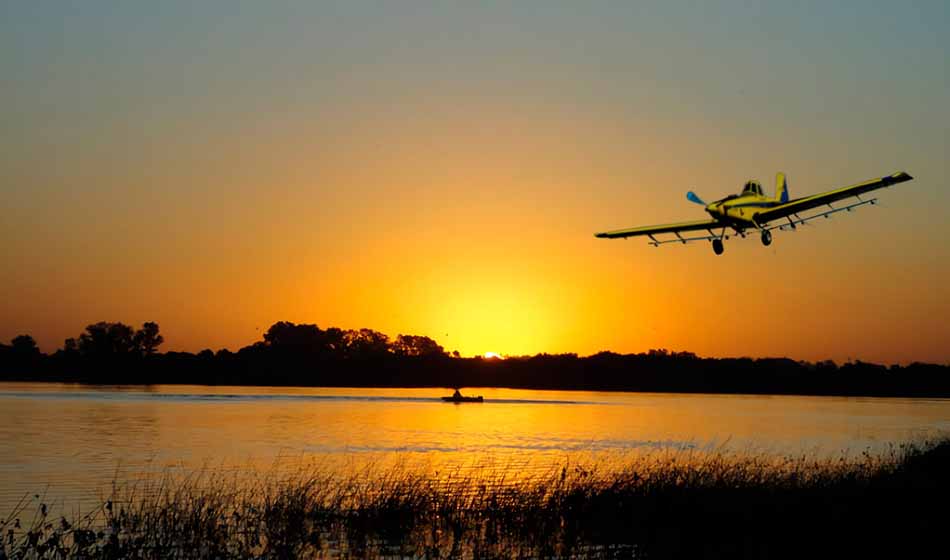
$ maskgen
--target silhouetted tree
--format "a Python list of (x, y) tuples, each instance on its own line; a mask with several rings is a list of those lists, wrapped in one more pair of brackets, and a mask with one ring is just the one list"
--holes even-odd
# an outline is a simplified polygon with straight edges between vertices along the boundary
[(426, 336), (405, 335), (401, 334), (396, 337), (392, 345), (392, 350), (394, 354), (402, 356), (445, 356), (444, 348), (432, 339)]
[(390, 350), (388, 336), (382, 333), (366, 328), (356, 330), (349, 330), (344, 333), (344, 337), (347, 357), (356, 358), (367, 358), (380, 357), (388, 354)]
[(284, 321), (273, 324), (264, 335), (264, 344), (277, 352), (286, 359), (293, 357), (297, 360), (301, 360), (309, 358), (342, 358), (347, 347), (347, 337), (345, 332), (337, 328), (330, 328), (324, 331), (314, 324), (296, 324)]
[(314, 324), (305, 324), (297, 325), (291, 322), (286, 322), (283, 321), (273, 324), (264, 335), (264, 342), (270, 346), (288, 348), (293, 347), (299, 349), (316, 349), (323, 345), (323, 332)]
[(159, 334), (159, 325), (154, 322), (145, 322), (141, 329), (137, 330), (133, 336), (133, 346), (135, 351), (145, 355), (150, 355), (155, 353), (157, 349), (164, 341), (163, 336)]
[(131, 327), (120, 322), (113, 323), (105, 322), (100, 322), (86, 326), (86, 331), (80, 335), (78, 342), (78, 350), (83, 356), (92, 357), (105, 357), (131, 354), (136, 348), (134, 341), (134, 332)]
[(347, 345), (347, 340), (346, 331), (335, 327), (329, 327), (324, 333), (326, 348), (329, 354), (338, 357), (343, 357), (345, 353)]
[(40, 353), (39, 349), (33, 337), (24, 334), (14, 337), (11, 341), (11, 349), (14, 354), (25, 357), (30, 356), (38, 356)]
[(6, 370), (17, 377), (40, 374), (42, 369), (43, 360), (47, 357), (41, 353), (34, 339), (28, 335), (20, 335), (13, 338), (9, 346), (0, 344), (0, 371)]

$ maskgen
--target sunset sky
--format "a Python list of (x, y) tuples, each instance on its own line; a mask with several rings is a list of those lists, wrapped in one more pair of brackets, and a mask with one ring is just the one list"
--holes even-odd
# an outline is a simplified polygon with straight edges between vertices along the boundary
[[(798, 359), (950, 362), (950, 7), (949, 2), (499, 2), (3, 2), (0, 6), (0, 294), (0, 341), (28, 332), (49, 352), (94, 321), (158, 322), (166, 339), (164, 350), (236, 349), (255, 341), (277, 320), (427, 335), (461, 354), (681, 350), (708, 356), (787, 356)], [(594, 231), (707, 217), (684, 197), (690, 189), (709, 201), (737, 191), (748, 178), (758, 178), (771, 194), (777, 170), (787, 173), (792, 197), (855, 183), (903, 169), (916, 179), (880, 193), (880, 205), (776, 237), (767, 249), (756, 240), (730, 240), (718, 258), (706, 243), (652, 248), (642, 240), (600, 240)]]

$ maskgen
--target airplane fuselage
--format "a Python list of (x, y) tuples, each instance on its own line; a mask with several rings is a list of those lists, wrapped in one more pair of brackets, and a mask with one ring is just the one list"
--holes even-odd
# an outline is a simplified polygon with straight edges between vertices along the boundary
[(763, 210), (781, 204), (776, 198), (750, 193), (739, 195), (733, 195), (709, 204), (705, 207), (706, 212), (715, 219), (728, 223), (730, 227), (740, 232), (746, 229), (755, 229), (759, 227), (754, 219), (756, 214)]

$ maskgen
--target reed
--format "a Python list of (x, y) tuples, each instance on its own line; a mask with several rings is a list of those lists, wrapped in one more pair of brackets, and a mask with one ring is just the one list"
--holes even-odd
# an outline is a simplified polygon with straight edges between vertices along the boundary
[(205, 469), (183, 477), (171, 474), (113, 487), (96, 510), (72, 519), (52, 518), (39, 495), (25, 499), (0, 523), (0, 558), (289, 558), (312, 557), (400, 558), (404, 557), (541, 558), (593, 557), (644, 558), (727, 558), (917, 555), (940, 541), (947, 519), (950, 440), (895, 447), (883, 455), (866, 453), (856, 458), (818, 459), (805, 456), (777, 458), (761, 454), (659, 452), (620, 463), (572, 464), (516, 479), (492, 468), (457, 470), (437, 476), (411, 468), (362, 469), (345, 475), (318, 466), (240, 484)]

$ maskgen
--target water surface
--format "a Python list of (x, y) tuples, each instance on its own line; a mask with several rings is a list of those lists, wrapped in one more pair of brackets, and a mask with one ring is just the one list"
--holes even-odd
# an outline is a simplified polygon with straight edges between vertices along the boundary
[(487, 465), (516, 474), (551, 468), (553, 464), (621, 457), (636, 452), (701, 451), (722, 446), (734, 452), (828, 455), (882, 452), (890, 446), (950, 432), (950, 400), (624, 393), (475, 389), (467, 393), (485, 395), (484, 404), (445, 404), (438, 398), (450, 391), (434, 389), (296, 388), (173, 386), (96, 387), (64, 384), (0, 383), (0, 516), (25, 494), (43, 494), (65, 505), (95, 501), (113, 481), (176, 468), (234, 472), (258, 472), (317, 462), (342, 469), (397, 462), (435, 470)]

